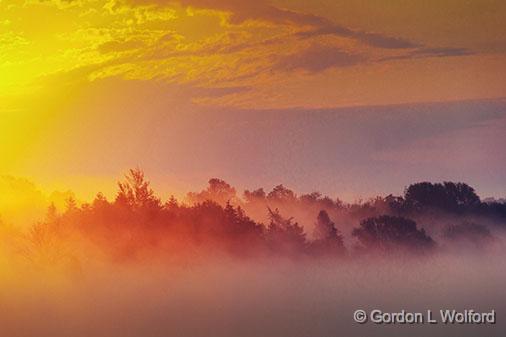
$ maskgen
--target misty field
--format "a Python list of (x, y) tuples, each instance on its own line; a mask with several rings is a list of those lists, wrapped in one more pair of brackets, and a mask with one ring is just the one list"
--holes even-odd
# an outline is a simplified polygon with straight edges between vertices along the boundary
[[(78, 203), (70, 197), (62, 211), (50, 204), (45, 218), (26, 228), (19, 228), (4, 221), (1, 228), (0, 264), (1, 268), (0, 321), (5, 336), (297, 336), (426, 335), (448, 335), (473, 336), (480, 334), (500, 336), (504, 329), (502, 321), (505, 300), (503, 286), (506, 276), (504, 237), (506, 206), (502, 200), (481, 200), (470, 186), (460, 183), (418, 183), (407, 187), (404, 196), (385, 196), (350, 204), (315, 193), (300, 196), (280, 184), (267, 194), (263, 189), (247, 191), (240, 197), (232, 186), (219, 179), (211, 179), (205, 191), (189, 193), (183, 202), (171, 197), (164, 201), (156, 195), (140, 170), (132, 170), (119, 185), (116, 198), (111, 202), (100, 194), (90, 203)], [(496, 325), (359, 325), (352, 320), (356, 309), (388, 311), (442, 309), (497, 311)]]

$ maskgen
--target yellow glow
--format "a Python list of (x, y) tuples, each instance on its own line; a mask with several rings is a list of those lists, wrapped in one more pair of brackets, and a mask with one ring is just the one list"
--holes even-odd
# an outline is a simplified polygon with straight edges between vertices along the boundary
[[(110, 194), (115, 187), (108, 184), (132, 163), (137, 164), (149, 159), (152, 132), (136, 135), (139, 124), (150, 132), (149, 117), (156, 122), (176, 113), (190, 115), (185, 123), (191, 124), (194, 106), (203, 106), (252, 109), (309, 108), (473, 99), (504, 96), (505, 54), (497, 47), (505, 36), (497, 19), (501, 10), (491, 11), (486, 8), (473, 16), (477, 2), (470, 7), (462, 6), (457, 17), (447, 13), (456, 1), (443, 1), (441, 7), (447, 14), (431, 15), (439, 6), (412, 5), (408, 8), (401, 2), (393, 2), (390, 6), (349, 1), (347, 5), (334, 1), (273, 1), (273, 7), (263, 7), (264, 2), (245, 1), (245, 6), (234, 6), (232, 1), (187, 1), (183, 3), (128, 0), (0, 0), (0, 174), (28, 177), (53, 189), (76, 188), (88, 197), (99, 190)], [(332, 34), (302, 38), (296, 34), (311, 30), (316, 14), (323, 23), (328, 21), (355, 31), (376, 33), (411, 40), (422, 48), (469, 47), (472, 55), (453, 57), (410, 57), (413, 48), (381, 48), (345, 34)], [(322, 47), (323, 62), (337, 52), (357, 57), (357, 63), (334, 64), (314, 70), (311, 65), (321, 63), (310, 53)], [(87, 160), (100, 163), (106, 158), (118, 166), (90, 174), (85, 169)], [(96, 155), (114, 139), (123, 138), (125, 145), (108, 148), (101, 158)], [(174, 153), (182, 137), (175, 126), (171, 134)], [(300, 63), (291, 68), (283, 68), (293, 57)], [(440, 27), (448, 22), (450, 29), (431, 31), (433, 25)], [(404, 13), (417, 23), (406, 25)], [(164, 130), (157, 136), (166, 137), (168, 133)], [(377, 20), (369, 20), (373, 12)]]

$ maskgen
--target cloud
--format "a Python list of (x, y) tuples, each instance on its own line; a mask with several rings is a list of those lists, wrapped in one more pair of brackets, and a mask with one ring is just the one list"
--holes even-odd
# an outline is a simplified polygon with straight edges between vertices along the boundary
[[(365, 62), (380, 63), (391, 60), (468, 55), (470, 51), (458, 48), (438, 48), (421, 45), (399, 37), (386, 36), (375, 32), (356, 30), (338, 24), (324, 17), (274, 6), (270, 0), (251, 1), (217, 0), (121, 0), (106, 8), (96, 2), (83, 2), (84, 14), (51, 6), (48, 10), (48, 19), (55, 22), (55, 28), (39, 36), (16, 32), (0, 34), (0, 42), (7, 42), (5, 51), (11, 64), (6, 77), (19, 78), (17, 85), (22, 89), (26, 87), (21, 74), (33, 74), (29, 81), (35, 82), (52, 74), (68, 73), (63, 84), (117, 76), (131, 80), (155, 79), (171, 83), (194, 83), (202, 87), (251, 87), (257, 89), (275, 82), (292, 71), (321, 72), (331, 68), (351, 66)], [(31, 3), (11, 15), (21, 15), (35, 9)], [(10, 90), (14, 86), (7, 82), (3, 85)], [(55, 41), (46, 46), (44, 41)], [(191, 11), (185, 6), (194, 6)], [(72, 21), (72, 28), (66, 27)]]
[[(301, 26), (311, 26), (312, 30), (296, 33), (300, 37), (307, 38), (325, 35), (335, 35), (355, 39), (363, 43), (374, 47), (392, 49), (396, 49), (413, 48), (419, 45), (415, 43), (401, 38), (387, 36), (377, 33), (354, 30), (334, 23), (325, 17), (283, 9), (272, 5), (266, 0), (253, 1), (225, 0), (181, 0), (182, 6), (191, 6), (226, 11), (231, 13), (230, 22), (234, 24), (239, 24), (247, 20), (259, 20), (282, 24), (289, 23)], [(145, 3), (156, 3), (160, 5), (168, 3), (166, 0), (129, 0), (135, 3), (147, 4)]]
[(392, 37), (382, 35), (373, 33), (358, 32), (354, 32), (353, 36), (365, 43), (375, 47), (390, 49), (398, 49), (413, 48), (419, 46), (419, 45), (415, 43), (402, 38)]
[(379, 60), (382, 61), (400, 60), (407, 59), (421, 58), (442, 57), (449, 57), (466, 56), (476, 54), (473, 51), (465, 48), (439, 47), (434, 48), (422, 47), (411, 51), (405, 54), (401, 55), (386, 57)]
[(405, 39), (386, 36), (379, 34), (352, 30), (342, 26), (333, 24), (329, 24), (309, 31), (305, 31), (297, 33), (297, 36), (304, 38), (309, 38), (326, 35), (335, 35), (352, 38), (361, 41), (361, 42), (374, 47), (389, 49), (399, 49), (414, 48), (419, 45)]
[(145, 43), (139, 40), (111, 40), (104, 43), (98, 46), (98, 50), (102, 53), (117, 52), (121, 52), (128, 51), (144, 47)]
[(274, 69), (287, 71), (298, 70), (302, 70), (310, 72), (319, 72), (336, 67), (345, 67), (354, 65), (364, 60), (363, 56), (349, 53), (336, 46), (328, 46), (315, 44), (300, 53), (293, 54), (283, 57), (274, 65)]
[[(248, 20), (261, 20), (278, 23), (293, 23), (297, 24), (318, 26), (330, 23), (327, 19), (315, 15), (296, 12), (286, 9), (282, 9), (271, 5), (269, 1), (263, 0), (250, 1), (238, 0), (182, 0), (178, 2), (184, 6), (189, 6), (198, 8), (211, 9), (229, 12), (231, 13), (230, 23), (238, 24)], [(144, 4), (167, 5), (173, 3), (173, 1), (161, 0), (129, 0), (130, 3), (137, 4)]]
[(472, 51), (464, 48), (454, 48), (442, 47), (440, 48), (424, 48), (413, 51), (411, 55), (416, 56), (440, 57), (457, 56), (461, 56), (470, 55), (474, 53)]

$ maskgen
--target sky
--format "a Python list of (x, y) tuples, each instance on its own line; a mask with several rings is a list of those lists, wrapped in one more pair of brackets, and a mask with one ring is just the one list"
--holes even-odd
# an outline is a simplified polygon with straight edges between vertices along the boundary
[(319, 191), (348, 200), (380, 194), (401, 193), (406, 185), (418, 181), (463, 181), (473, 185), (481, 196), (504, 197), (506, 182), (506, 98), (506, 1), (473, 0), (403, 1), (275, 0), (188, 0), (172, 1), (150, 0), (0, 0), (0, 175), (5, 183), (19, 178), (36, 184), (46, 192), (71, 189), (84, 199), (100, 191), (112, 196), (116, 181), (131, 167), (142, 167), (156, 188), (167, 195), (202, 189), (210, 177), (220, 177), (240, 188), (270, 187), (282, 183), (300, 192)]

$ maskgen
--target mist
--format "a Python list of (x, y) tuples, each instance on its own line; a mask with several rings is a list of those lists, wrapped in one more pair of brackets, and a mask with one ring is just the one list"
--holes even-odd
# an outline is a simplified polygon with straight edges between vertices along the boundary
[[(163, 201), (154, 192), (140, 170), (133, 170), (119, 183), (117, 197), (112, 202), (99, 194), (92, 202), (80, 204), (70, 197), (63, 212), (52, 205), (43, 218), (31, 226), (14, 226), (3, 220), (0, 227), (0, 321), (3, 335), (15, 337), (48, 336), (102, 337), (121, 336), (227, 336), (394, 336), (415, 335), (502, 336), (505, 326), (503, 322), (506, 299), (503, 287), (506, 278), (504, 202), (493, 200), (482, 201), (470, 186), (460, 183), (416, 183), (407, 187), (403, 196), (380, 196), (350, 204), (320, 194), (300, 195), (281, 185), (266, 193), (261, 189), (238, 194), (233, 187), (218, 179), (211, 179), (210, 186), (199, 192), (190, 192), (185, 200), (170, 199)], [(352, 316), (357, 309), (395, 313), (402, 311), (421, 312), (445, 310), (497, 312), (496, 324), (426, 324), (422, 325), (359, 323)]]
[[(503, 316), (506, 300), (503, 289), (506, 269), (504, 256), (484, 256), (477, 258), (446, 255), (423, 260), (402, 258), (391, 261), (368, 259), (335, 263), (302, 263), (284, 260), (239, 262), (226, 259), (219, 259), (200, 264), (176, 268), (162, 265), (108, 266), (106, 270), (95, 270), (79, 280), (46, 280), (41, 276), (7, 287), (3, 285), (1, 323), (3, 335), (12, 336), (176, 336), (381, 336), (388, 335), (401, 336), (406, 334), (444, 336), (450, 335), (469, 336), (482, 335), (501, 336), (504, 330)], [(361, 325), (353, 322), (352, 315), (356, 309), (388, 311), (455, 309), (496, 310), (498, 324), (485, 326), (457, 325)]]

